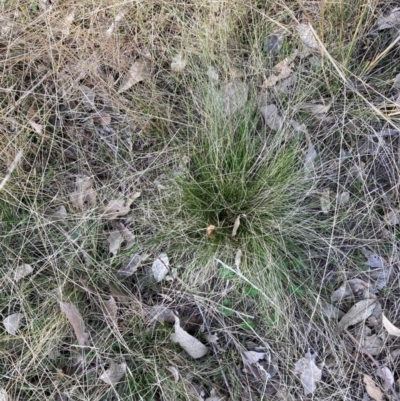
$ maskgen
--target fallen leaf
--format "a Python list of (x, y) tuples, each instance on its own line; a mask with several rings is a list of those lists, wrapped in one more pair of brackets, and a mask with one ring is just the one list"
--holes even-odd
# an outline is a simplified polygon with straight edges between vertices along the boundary
[(392, 372), (385, 366), (383, 366), (376, 371), (375, 375), (382, 379), (383, 381), (383, 386), (386, 391), (388, 391), (394, 383), (394, 377)]
[(237, 81), (232, 81), (227, 84), (224, 89), (224, 110), (227, 115), (232, 115), (240, 109), (246, 104), (248, 97), (249, 89), (247, 84), (243, 82)]
[(76, 337), (80, 346), (89, 346), (89, 334), (85, 330), (85, 325), (82, 316), (76, 306), (72, 304), (60, 302), (60, 307), (61, 311), (65, 314), (68, 320), (73, 328), (75, 332)]
[(179, 372), (177, 368), (173, 366), (167, 366), (166, 369), (171, 372), (174, 378), (174, 382), (177, 383), (178, 383), (179, 379)]
[(232, 237), (235, 237), (237, 233), (238, 229), (240, 225), (240, 221), (241, 215), (239, 215), (235, 220), (234, 225), (232, 231)]
[(344, 192), (337, 194), (337, 199), (339, 204), (342, 205), (346, 205), (350, 200), (350, 193), (348, 191), (344, 191)]
[(273, 74), (269, 77), (263, 82), (263, 88), (269, 88), (274, 87), (277, 83), (278, 82), (288, 78), (292, 75), (293, 71), (293, 64), (292, 64), (290, 59), (286, 58), (281, 62), (274, 67), (274, 70), (278, 72), (278, 75)]
[(235, 256), (235, 266), (239, 269), (240, 266), (243, 253), (242, 253), (241, 249), (238, 249)]
[(38, 0), (38, 5), (40, 10), (44, 12), (44, 11), (48, 11), (51, 10), (52, 6), (52, 2), (49, 0)]
[(387, 224), (391, 226), (397, 225), (400, 224), (399, 212), (396, 210), (392, 210), (384, 215), (384, 219)]
[(376, 401), (384, 401), (382, 392), (369, 375), (364, 375), (364, 379), (363, 380), (365, 384), (365, 388), (368, 395)]
[(94, 123), (99, 124), (103, 126), (106, 126), (110, 124), (111, 122), (111, 115), (108, 113), (101, 111), (97, 112), (96, 113), (96, 114), (92, 116), (92, 119)]
[(215, 225), (209, 225), (206, 229), (206, 234), (209, 239), (213, 239), (215, 235), (216, 227)]
[(154, 279), (155, 277), (156, 282), (160, 282), (165, 278), (168, 273), (169, 269), (169, 261), (168, 257), (166, 253), (161, 253), (155, 260), (152, 265), (152, 272)]
[(299, 110), (301, 110), (311, 113), (309, 114), (317, 115), (326, 114), (329, 110), (331, 106), (330, 104), (328, 105), (318, 104), (308, 103), (304, 103), (298, 106)]
[(400, 337), (400, 328), (398, 328), (391, 323), (386, 317), (383, 313), (382, 316), (382, 323), (386, 330), (389, 334), (398, 337)]
[(350, 326), (366, 320), (370, 316), (372, 312), (375, 307), (376, 301), (375, 299), (366, 299), (360, 301), (351, 307), (349, 311), (343, 316), (338, 325), (338, 331), (342, 331), (346, 329)]
[(91, 206), (95, 203), (97, 194), (95, 190), (91, 187), (93, 182), (91, 178), (84, 176), (76, 178), (76, 191), (71, 193), (70, 194), (70, 200), (74, 208), (81, 211), (87, 210)]
[(61, 34), (65, 37), (69, 35), (70, 33), (70, 29), (71, 25), (74, 20), (75, 16), (75, 11), (72, 11), (65, 17), (62, 23), (61, 32)]
[(109, 317), (114, 321), (116, 321), (117, 318), (118, 308), (117, 304), (114, 298), (112, 296), (106, 301), (104, 301), (104, 303), (106, 314)]
[(52, 217), (56, 219), (63, 220), (67, 218), (68, 217), (68, 213), (65, 207), (65, 206), (61, 205), (59, 209), (52, 214)]
[(174, 327), (175, 333), (172, 334), (171, 337), (172, 342), (177, 343), (194, 359), (200, 358), (206, 355), (208, 351), (208, 347), (192, 336), (180, 327), (180, 322), (179, 318), (175, 316), (175, 322)]
[(210, 393), (210, 397), (207, 398), (203, 401), (224, 401), (226, 398), (223, 396), (219, 396), (221, 395), (217, 394), (215, 389), (212, 389)]
[(11, 278), (16, 282), (20, 281), (23, 278), (29, 275), (33, 272), (33, 269), (31, 265), (27, 264), (24, 264), (19, 266), (12, 272), (11, 273)]
[(134, 85), (142, 81), (150, 79), (152, 70), (152, 65), (150, 61), (146, 60), (138, 60), (133, 63), (125, 77), (118, 92), (121, 93), (129, 89)]
[(368, 249), (363, 248), (362, 251), (364, 255), (367, 259), (367, 262), (364, 263), (372, 268), (384, 268), (385, 262), (384, 258), (383, 258), (377, 254), (367, 250)]
[(136, 238), (134, 234), (127, 228), (121, 224), (124, 227), (119, 230), (122, 237), (126, 244), (124, 245), (124, 249), (129, 249), (133, 247), (136, 242)]
[(127, 365), (126, 363), (116, 364), (115, 362), (111, 362), (109, 368), (105, 370), (101, 376), (98, 378), (107, 384), (112, 385), (113, 385), (117, 384), (124, 375), (126, 371)]
[(119, 230), (115, 230), (110, 232), (107, 238), (107, 240), (109, 244), (109, 251), (111, 254), (115, 256), (118, 252), (124, 239)]
[(140, 192), (136, 192), (131, 198), (125, 200), (123, 199), (118, 199), (110, 200), (108, 204), (104, 208), (104, 213), (105, 217), (109, 220), (114, 220), (129, 213), (131, 210), (130, 208), (135, 199), (137, 199), (141, 194)]
[(275, 34), (270, 34), (266, 39), (264, 43), (264, 50), (267, 54), (271, 54), (272, 56), (276, 56), (279, 52), (282, 46), (283, 42), (283, 37), (279, 35)]
[(299, 374), (303, 386), (305, 395), (311, 394), (315, 391), (317, 386), (317, 382), (321, 380), (322, 376), (322, 372), (315, 363), (317, 353), (313, 354), (312, 355), (309, 351), (305, 356), (297, 361), (295, 365), (295, 374)]
[(27, 122), (29, 123), (29, 125), (33, 128), (36, 133), (41, 134), (43, 130), (43, 125), (37, 123), (31, 120)]
[(315, 50), (319, 49), (318, 42), (317, 42), (312, 29), (311, 29), (309, 25), (303, 24), (299, 24), (296, 28), (298, 33), (301, 40), (305, 45), (311, 49)]
[(377, 30), (389, 29), (400, 25), (400, 8), (395, 8), (386, 16), (382, 16), (378, 19), (377, 24)]
[(243, 363), (246, 365), (250, 365), (254, 364), (263, 359), (266, 357), (266, 354), (264, 353), (253, 351), (243, 351), (242, 354)]
[(314, 169), (314, 161), (317, 155), (317, 153), (312, 143), (310, 141), (308, 148), (305, 158), (304, 163), (304, 168), (307, 174), (313, 171)]
[(296, 74), (293, 74), (287, 78), (284, 79), (275, 85), (274, 90), (275, 90), (279, 93), (282, 93), (288, 95), (292, 94), (294, 91), (295, 86), (297, 82), (298, 78)]
[(125, 262), (123, 266), (116, 274), (118, 278), (125, 278), (130, 276), (136, 272), (139, 265), (142, 260), (141, 254), (135, 253)]
[(398, 348), (394, 350), (390, 353), (391, 358), (396, 359), (394, 358), (400, 357), (400, 348)]
[(219, 340), (218, 335), (214, 334), (206, 334), (205, 337), (206, 341), (211, 344), (217, 344), (218, 340)]
[(21, 324), (21, 320), (23, 319), (24, 315), (23, 313), (15, 313), (10, 315), (3, 320), (3, 324), (5, 328), (6, 332), (12, 335), (16, 335), (16, 332), (19, 328)]
[[(94, 102), (95, 98), (95, 94), (93, 90), (86, 86), (82, 85), (81, 84), (80, 89), (82, 93), (82, 105), (87, 108), (89, 109), (93, 109), (95, 108), (95, 104)], [(111, 118), (110, 121), (111, 123)]]
[(277, 107), (273, 104), (262, 106), (260, 110), (265, 122), (270, 129), (274, 131), (277, 131), (281, 129), (283, 125), (283, 120), (281, 116), (279, 115)]
[(323, 301), (322, 300), (321, 306), (322, 304), (322, 310), (325, 316), (331, 319), (340, 319), (342, 318), (344, 314), (342, 311), (331, 304), (327, 302)]
[(187, 60), (183, 57), (182, 53), (177, 54), (172, 60), (171, 65), (171, 70), (174, 72), (180, 72), (184, 70), (186, 66), (187, 62)]
[(0, 389), (0, 401), (11, 401), (11, 400), (8, 395), (5, 389), (1, 388)]
[(365, 336), (360, 340), (361, 346), (362, 344), (361, 352), (365, 353), (368, 352), (372, 355), (374, 356), (378, 355), (383, 351), (384, 343), (382, 339), (376, 335), (372, 335), (370, 336)]
[(325, 189), (322, 193), (320, 197), (320, 199), (321, 211), (325, 214), (327, 214), (329, 211), (331, 206), (330, 197), (330, 191), (329, 189)]
[(125, 12), (124, 11), (120, 11), (116, 16), (113, 22), (110, 26), (106, 31), (105, 33), (106, 39), (110, 38), (112, 35), (114, 31), (121, 21), (122, 21), (125, 14)]
[(162, 323), (166, 322), (170, 323), (175, 322), (175, 315), (172, 310), (162, 305), (156, 305), (154, 306), (149, 308), (145, 308), (145, 316), (146, 320), (150, 323), (158, 322)]

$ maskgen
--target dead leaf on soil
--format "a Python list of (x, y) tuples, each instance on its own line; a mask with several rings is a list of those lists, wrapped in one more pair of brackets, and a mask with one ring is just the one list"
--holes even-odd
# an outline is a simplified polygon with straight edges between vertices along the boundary
[(399, 210), (392, 210), (387, 213), (385, 213), (384, 218), (385, 222), (389, 225), (392, 226), (400, 224)]
[(388, 320), (384, 314), (382, 314), (382, 323), (386, 330), (389, 334), (398, 337), (400, 337), (400, 328), (398, 328)]
[(101, 111), (95, 113), (92, 117), (93, 122), (100, 125), (104, 126), (108, 126), (111, 122), (111, 115), (108, 113)]
[[(385, 366), (382, 367), (376, 371), (375, 375), (382, 379), (383, 380), (383, 384), (384, 390), (388, 391), (394, 383), (394, 377), (392, 372)], [(390, 383), (390, 387), (389, 385)]]
[[(51, 9), (53, 6), (52, 2), (49, 0), (38, 0), (38, 5), (40, 10), (43, 12), (51, 10)], [(56, 3), (55, 1), (54, 3)]]
[(20, 281), (23, 278), (29, 275), (33, 272), (33, 269), (31, 265), (27, 264), (24, 264), (19, 266), (12, 272), (11, 273), (11, 278), (16, 282)]
[(104, 214), (106, 219), (110, 220), (114, 220), (129, 213), (131, 209), (130, 208), (135, 199), (136, 199), (142, 194), (139, 192), (135, 192), (131, 198), (125, 200), (123, 199), (118, 199), (110, 200), (108, 204), (104, 208)]
[(325, 316), (331, 319), (340, 319), (344, 316), (344, 312), (337, 308), (333, 305), (325, 301), (322, 301), (321, 306), (322, 304), (322, 310)]
[(366, 320), (370, 316), (376, 305), (376, 299), (366, 299), (360, 301), (351, 307), (349, 311), (343, 316), (338, 325), (338, 330), (341, 331), (345, 330), (348, 327), (356, 324)]
[(373, 335), (369, 336), (364, 336), (360, 341), (362, 348), (359, 350), (363, 353), (369, 352), (370, 354), (374, 356), (378, 355), (383, 351), (384, 343), (382, 339), (376, 335)]
[(113, 385), (117, 384), (124, 375), (126, 371), (127, 365), (126, 363), (116, 364), (115, 362), (111, 362), (109, 368), (105, 370), (101, 376), (98, 378), (107, 384), (112, 385)]
[(121, 227), (122, 226), (119, 230), (121, 235), (122, 236), (125, 243), (124, 248), (125, 249), (129, 249), (133, 247), (136, 242), (136, 238), (134, 234), (127, 228), (121, 223)]
[(155, 277), (156, 282), (161, 282), (165, 278), (168, 273), (169, 269), (169, 259), (166, 253), (161, 253), (155, 260), (152, 265), (152, 272), (154, 279)]
[(301, 40), (305, 45), (311, 49), (315, 50), (319, 49), (319, 46), (314, 34), (313, 30), (311, 29), (309, 25), (305, 24), (299, 24), (296, 28), (299, 36)]
[(12, 335), (16, 335), (16, 332), (19, 328), (21, 324), (21, 320), (23, 319), (24, 315), (23, 313), (15, 313), (10, 315), (3, 320), (3, 324), (5, 328), (6, 332)]
[(380, 389), (369, 375), (364, 375), (364, 379), (363, 380), (365, 384), (365, 388), (368, 395), (376, 401), (384, 401), (382, 392)]
[(104, 301), (105, 310), (106, 314), (111, 320), (116, 321), (117, 319), (118, 307), (114, 297), (110, 296), (110, 298), (106, 301)]
[(187, 60), (184, 58), (182, 53), (180, 53), (174, 57), (171, 62), (171, 70), (174, 72), (180, 72), (184, 70), (187, 64)]
[(367, 250), (368, 249), (363, 248), (362, 251), (367, 260), (365, 264), (374, 269), (383, 268), (384, 268), (385, 264), (385, 262), (384, 258), (375, 253), (372, 252)]
[(364, 281), (360, 279), (355, 278), (350, 280), (345, 281), (339, 288), (332, 293), (331, 297), (331, 301), (334, 302), (340, 301), (346, 298), (353, 297), (363, 298), (366, 299), (371, 297), (370, 289), (371, 285)]
[(271, 105), (266, 105), (261, 107), (260, 110), (266, 124), (271, 130), (276, 131), (277, 131), (282, 128), (283, 124), (283, 120), (281, 116), (280, 116), (278, 112), (278, 108), (273, 104), (269, 104)]
[(389, 29), (400, 25), (400, 8), (395, 8), (386, 16), (382, 16), (378, 18), (377, 25), (377, 30)]
[(308, 148), (307, 153), (305, 157), (304, 164), (304, 168), (306, 172), (307, 173), (311, 173), (314, 169), (314, 161), (317, 155), (317, 153), (312, 143), (310, 141)]
[(113, 255), (115, 256), (118, 252), (124, 239), (119, 230), (114, 230), (109, 233), (107, 237), (107, 240), (109, 244), (109, 252)]
[(297, 361), (295, 365), (295, 374), (299, 375), (303, 386), (305, 395), (311, 394), (316, 390), (317, 384), (321, 379), (322, 375), (322, 371), (317, 366), (315, 363), (317, 353), (313, 354), (312, 355), (309, 351), (305, 356)]
[(11, 401), (11, 400), (8, 395), (5, 389), (1, 388), (0, 389), (0, 401)]
[(93, 181), (90, 177), (84, 176), (76, 178), (76, 191), (71, 193), (70, 194), (70, 200), (73, 207), (77, 210), (82, 211), (86, 210), (90, 207), (95, 204), (97, 193), (92, 187)]
[(290, 58), (286, 58), (275, 66), (274, 70), (278, 72), (278, 75), (273, 74), (265, 80), (263, 84), (263, 88), (271, 88), (275, 86), (278, 82), (288, 78), (292, 75), (293, 71), (293, 65)]
[(195, 359), (200, 358), (206, 355), (208, 351), (208, 347), (192, 336), (180, 327), (180, 322), (179, 318), (175, 316), (175, 322), (174, 327), (175, 333), (171, 335), (171, 341), (180, 345), (191, 357)]
[(240, 221), (241, 215), (239, 215), (235, 220), (234, 225), (232, 231), (232, 237), (235, 237), (237, 233), (238, 229), (240, 225)]
[(271, 54), (272, 56), (276, 56), (279, 52), (282, 46), (283, 42), (283, 36), (276, 34), (270, 34), (266, 39), (264, 43), (264, 50), (267, 54)]
[(121, 93), (129, 89), (134, 85), (142, 81), (150, 79), (153, 67), (151, 62), (149, 60), (145, 60), (141, 59), (143, 60), (138, 60), (133, 63), (125, 77), (118, 92)]
[(239, 81), (233, 81), (225, 85), (224, 92), (224, 106), (225, 113), (229, 116), (233, 114), (243, 107), (246, 103), (248, 98), (249, 88), (247, 84), (243, 82)]
[(209, 239), (213, 239), (215, 235), (216, 230), (216, 226), (214, 225), (209, 225), (206, 229), (206, 234)]
[(52, 218), (62, 220), (66, 219), (68, 217), (68, 213), (64, 205), (63, 205), (51, 215)]
[(169, 371), (170, 371), (174, 378), (174, 382), (177, 383), (178, 383), (179, 379), (179, 372), (177, 368), (173, 366), (168, 366), (165, 368)]
[(123, 19), (125, 14), (125, 11), (120, 11), (116, 16), (114, 20), (108, 29), (106, 30), (105, 35), (106, 39), (110, 38), (117, 27)]
[(308, 112), (313, 115), (322, 115), (326, 114), (329, 110), (331, 106), (330, 104), (328, 105), (318, 104), (308, 103), (304, 103), (298, 106), (299, 110), (302, 110)]
[(246, 351), (242, 352), (242, 357), (244, 365), (250, 365), (255, 364), (266, 357), (266, 353), (264, 353), (253, 351)]
[(41, 134), (43, 130), (43, 125), (37, 123), (32, 120), (29, 120), (28, 122), (29, 124), (33, 129), (36, 133)]
[(238, 249), (235, 256), (235, 267), (236, 265), (237, 269), (239, 269), (241, 262), (241, 261), (243, 254), (241, 250), (242, 249)]
[(320, 199), (321, 211), (325, 214), (327, 214), (329, 211), (331, 206), (330, 195), (330, 189), (325, 189), (322, 193), (320, 197)]
[(76, 337), (80, 346), (86, 346), (90, 345), (89, 340), (89, 334), (85, 330), (85, 325), (82, 316), (76, 306), (69, 303), (59, 302), (61, 311), (65, 314), (68, 320), (73, 328), (75, 332)]
[(122, 268), (118, 270), (116, 274), (118, 278), (122, 279), (128, 277), (132, 275), (137, 271), (138, 267), (142, 260), (142, 256), (140, 254), (136, 253), (129, 257), (129, 258), (124, 264)]
[(206, 334), (205, 337), (206, 341), (211, 344), (217, 344), (217, 343), (219, 339), (217, 334)]
[(170, 323), (175, 322), (175, 315), (172, 310), (165, 306), (161, 305), (154, 305), (156, 306), (148, 307), (144, 308), (144, 316), (149, 323), (152, 324), (155, 322), (165, 323), (166, 322)]

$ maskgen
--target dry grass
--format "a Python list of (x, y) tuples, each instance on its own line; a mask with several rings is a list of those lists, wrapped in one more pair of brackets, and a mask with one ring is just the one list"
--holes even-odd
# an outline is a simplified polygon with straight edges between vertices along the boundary
[[(386, 223), (390, 212), (398, 213), (399, 135), (376, 137), (373, 133), (399, 127), (393, 79), (399, 72), (395, 31), (374, 31), (377, 18), (395, 6), (389, 2), (360, 0), (348, 2), (275, 1), (268, 5), (258, 1), (200, 2), (118, 2), (106, 0), (80, 2), (0, 1), (0, 211), (1, 221), (0, 308), (1, 320), (14, 313), (23, 313), (22, 325), (15, 336), (0, 328), (0, 385), (12, 400), (189, 400), (209, 397), (213, 389), (226, 400), (305, 399), (300, 380), (293, 372), (295, 362), (310, 350), (318, 353), (317, 364), (324, 368), (314, 396), (321, 400), (363, 399), (362, 373), (374, 374), (374, 368), (322, 312), (322, 304), (347, 277), (369, 279), (362, 250), (366, 247), (384, 257), (392, 268), (391, 281), (377, 294), (391, 322), (399, 319), (398, 225)], [(149, 316), (151, 308), (162, 305), (180, 316), (182, 327), (203, 342), (210, 333), (219, 337), (206, 356), (196, 361), (169, 340), (174, 327), (169, 320), (155, 323)], [(289, 95), (262, 88), (277, 63), (292, 55), (297, 82)], [(248, 84), (250, 96), (244, 113), (226, 116), (221, 95), (224, 85), (235, 80)], [(59, 306), (60, 301), (75, 304), (82, 316), (91, 342), (89, 347), (79, 347), (74, 331)], [(78, 177), (91, 177), (97, 197), (77, 211), (70, 199)], [(166, 252), (177, 275), (173, 281), (153, 282), (150, 272), (153, 261), (162, 252)], [(258, 110), (260, 99), (276, 105), (284, 121), (276, 135), (264, 125)], [(137, 237), (133, 245), (112, 255), (106, 238), (122, 224)], [(296, 30), (297, 23), (310, 23), (320, 39), (319, 49), (306, 56)], [(106, 219), (105, 206), (113, 199), (128, 199), (139, 190), (142, 195), (133, 202), (128, 213), (115, 221)], [(267, 353), (260, 373), (245, 372), (241, 352), (248, 350)], [(111, 363), (127, 363), (127, 372), (113, 387), (98, 379)], [(285, 35), (281, 52), (274, 59), (263, 52), (264, 40), (272, 31)], [(123, 92), (119, 91), (134, 61), (146, 64), (143, 80)], [(116, 273), (132, 254), (146, 255), (135, 274), (121, 280)], [(392, 342), (376, 358), (396, 373), (400, 359), (389, 355), (399, 344)], [(305, 175), (303, 163), (311, 143), (317, 151), (313, 172)], [(322, 117), (303, 109), (305, 103), (330, 105), (329, 111)], [(12, 274), (23, 264), (31, 265), (34, 272), (17, 281)], [(188, 65), (180, 72), (171, 70), (171, 61), (180, 54)], [(118, 303), (117, 319), (110, 318), (106, 306), (111, 295)], [(243, 142), (234, 142), (242, 121), (251, 121)], [(331, 205), (329, 212), (321, 212), (320, 197), (329, 190)], [(237, 214), (244, 215), (237, 238), (230, 235)], [(348, 191), (350, 202), (343, 206), (336, 196)], [(217, 225), (216, 238), (206, 236), (206, 227)], [(306, 125), (306, 131), (292, 129), (291, 119)], [(234, 267), (237, 249), (243, 252), (240, 268)], [(53, 216), (63, 205), (68, 216)], [(353, 300), (339, 304), (344, 311), (351, 307)], [(210, 66), (219, 76), (217, 83), (210, 76)], [(180, 373), (176, 383), (171, 367)]]

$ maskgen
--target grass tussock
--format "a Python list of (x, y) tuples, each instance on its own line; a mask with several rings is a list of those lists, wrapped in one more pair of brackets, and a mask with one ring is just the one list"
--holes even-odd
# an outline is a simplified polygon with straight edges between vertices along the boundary
[[(0, 2), (0, 287), (0, 390), (12, 400), (215, 400), (292, 400), (305, 398), (299, 375), (294, 374), (296, 362), (308, 352), (317, 353), (316, 362), (323, 372), (312, 395), (322, 400), (361, 399), (364, 395), (363, 374), (375, 375), (375, 369), (351, 344), (348, 336), (337, 331), (337, 318), (328, 318), (324, 309), (334, 290), (350, 278), (362, 279), (392, 322), (398, 321), (398, 129), (397, 94), (398, 52), (396, 29), (375, 29), (378, 18), (391, 12), (395, 2), (367, 1), (314, 3), (302, 1), (205, 3), (160, 1), (136, 3), (94, 2), (7, 1)], [(349, 327), (356, 339), (376, 334), (384, 344), (374, 358), (394, 372), (398, 372), (397, 342), (386, 339), (378, 313), (374, 319)], [(175, 317), (179, 317), (182, 329), (210, 348), (206, 356), (193, 360), (173, 339)], [(314, 50), (306, 49), (298, 33), (298, 24), (311, 24), (319, 39)], [(265, 39), (272, 34), (282, 36), (282, 47), (275, 55), (265, 51)], [(367, 257), (385, 261), (386, 282), (366, 265)], [(366, 292), (365, 288), (334, 304), (344, 313)], [(169, 276), (158, 282), (153, 275), (154, 263), (162, 259)], [(124, 373), (111, 384), (102, 379), (117, 367)], [(250, 366), (244, 357), (249, 350), (263, 356)], [(289, 76), (269, 85), (272, 76), (282, 73), (282, 68), (290, 68)], [(61, 311), (65, 303), (77, 309), (73, 320)]]

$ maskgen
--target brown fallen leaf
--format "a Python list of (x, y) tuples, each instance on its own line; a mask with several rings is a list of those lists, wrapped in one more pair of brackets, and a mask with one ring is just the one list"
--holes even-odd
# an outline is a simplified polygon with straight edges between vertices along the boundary
[(380, 378), (383, 380), (383, 386), (386, 391), (388, 391), (394, 383), (394, 377), (392, 372), (385, 366), (383, 366), (377, 370), (375, 374)]
[(114, 31), (123, 19), (125, 15), (125, 11), (120, 11), (116, 16), (114, 19), (114, 20), (108, 29), (106, 30), (105, 35), (106, 39), (110, 38), (112, 35)]
[(268, 104), (261, 107), (260, 110), (266, 124), (271, 130), (276, 131), (280, 130), (282, 128), (283, 124), (283, 120), (281, 116), (279, 115), (277, 106), (273, 104)]
[(148, 60), (141, 59), (143, 60), (138, 60), (133, 63), (130, 68), (124, 79), (118, 92), (121, 93), (129, 89), (134, 85), (142, 81), (150, 79), (153, 67), (151, 62)]
[(20, 281), (23, 278), (31, 274), (32, 274), (33, 270), (32, 266), (28, 264), (24, 264), (19, 266), (16, 269), (10, 273), (11, 279), (16, 282)]
[(68, 213), (64, 205), (63, 205), (50, 216), (53, 218), (59, 220), (63, 220), (67, 218), (68, 217)]
[(206, 229), (206, 234), (209, 239), (213, 239), (215, 235), (216, 230), (216, 226), (214, 225), (209, 225)]
[(376, 305), (377, 300), (373, 299), (366, 299), (360, 301), (353, 306), (342, 318), (339, 323), (337, 327), (338, 331), (342, 331), (346, 329), (350, 326), (361, 322), (366, 320), (370, 316)]
[(234, 225), (232, 231), (232, 237), (235, 237), (237, 233), (238, 229), (240, 225), (240, 221), (241, 215), (239, 215), (235, 220)]
[(107, 240), (109, 244), (109, 252), (113, 255), (115, 256), (118, 252), (124, 239), (119, 230), (113, 230), (109, 234), (108, 233)]
[(136, 192), (130, 198), (125, 200), (123, 199), (116, 199), (110, 200), (108, 204), (104, 208), (104, 215), (106, 219), (110, 220), (114, 220), (129, 213), (131, 210), (130, 208), (135, 199), (137, 199), (141, 194), (140, 192)]
[(278, 72), (278, 75), (272, 75), (264, 81), (263, 86), (263, 88), (270, 88), (275, 86), (278, 82), (288, 78), (292, 75), (293, 71), (293, 64), (292, 64), (290, 59), (286, 58), (281, 62), (274, 67), (274, 70)]
[(208, 351), (208, 347), (192, 336), (180, 327), (180, 322), (179, 318), (175, 316), (175, 321), (174, 328), (175, 332), (171, 336), (171, 341), (180, 345), (191, 357), (195, 359), (200, 358), (206, 355)]
[(70, 194), (70, 200), (73, 207), (78, 210), (81, 211), (87, 210), (89, 208), (95, 203), (97, 194), (93, 187), (93, 180), (86, 176), (76, 178), (76, 191), (71, 193)]
[(89, 340), (89, 334), (85, 330), (85, 325), (82, 316), (76, 306), (69, 303), (59, 302), (61, 311), (65, 314), (68, 320), (73, 328), (75, 332), (76, 337), (80, 346), (86, 346), (90, 345)]
[(179, 372), (177, 368), (172, 366), (168, 366), (165, 368), (169, 371), (170, 371), (174, 378), (174, 382), (177, 383), (178, 383), (179, 379)]
[(391, 12), (386, 16), (382, 16), (378, 19), (377, 24), (377, 30), (380, 30), (393, 28), (397, 26), (400, 26), (400, 8), (395, 8), (391, 10)]
[(157, 282), (161, 282), (165, 278), (169, 271), (169, 259), (166, 253), (162, 253), (158, 255), (158, 256), (155, 260), (152, 265), (152, 272), (153, 276), (156, 281)]
[(3, 320), (3, 324), (5, 328), (6, 332), (12, 335), (16, 335), (16, 332), (19, 328), (21, 324), (21, 320), (23, 319), (24, 315), (23, 313), (15, 313), (10, 315)]
[(382, 392), (373, 380), (370, 375), (364, 375), (364, 379), (363, 380), (365, 384), (365, 388), (368, 395), (376, 401), (384, 401)]
[(111, 296), (107, 301), (104, 301), (105, 311), (106, 316), (110, 318), (111, 320), (116, 321), (117, 319), (118, 307), (114, 297)]
[(376, 335), (372, 335), (370, 336), (364, 336), (360, 341), (361, 344), (363, 348), (361, 348), (361, 352), (365, 354), (369, 353), (374, 356), (378, 355), (383, 351), (384, 343), (382, 339)]
[(136, 272), (138, 267), (142, 260), (142, 256), (140, 254), (136, 253), (135, 253), (125, 262), (123, 266), (116, 274), (118, 278), (125, 278), (130, 276)]
[(243, 82), (239, 81), (232, 81), (227, 84), (224, 89), (224, 110), (227, 115), (232, 115), (240, 109), (246, 104), (248, 98), (249, 88), (247, 84)]
[(389, 334), (398, 337), (400, 337), (400, 328), (398, 328), (391, 323), (386, 317), (383, 313), (382, 316), (382, 323), (386, 330)]
[(322, 370), (318, 368), (315, 362), (317, 354), (312, 354), (308, 352), (303, 358), (299, 359), (296, 363), (294, 372), (299, 375), (303, 386), (305, 395), (312, 394), (316, 390), (317, 384), (322, 378)]
[(235, 256), (235, 265), (237, 269), (239, 269), (241, 262), (241, 261), (243, 254), (241, 250), (242, 249), (238, 249)]
[(305, 45), (311, 49), (315, 50), (319, 49), (318, 43), (314, 35), (313, 31), (310, 27), (309, 25), (303, 24), (299, 24), (296, 28), (300, 38)]
[(118, 383), (124, 375), (126, 371), (127, 365), (126, 363), (116, 364), (115, 362), (111, 362), (109, 368), (103, 372), (103, 374), (98, 378), (107, 384), (112, 385), (114, 385)]

